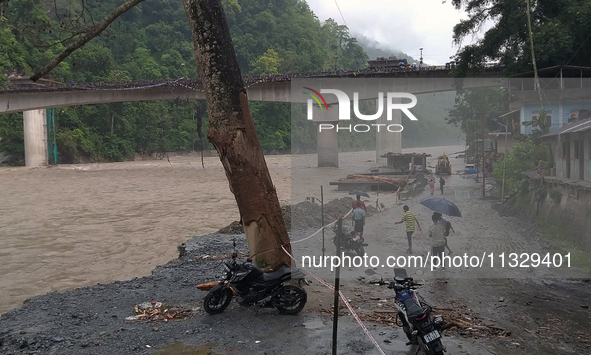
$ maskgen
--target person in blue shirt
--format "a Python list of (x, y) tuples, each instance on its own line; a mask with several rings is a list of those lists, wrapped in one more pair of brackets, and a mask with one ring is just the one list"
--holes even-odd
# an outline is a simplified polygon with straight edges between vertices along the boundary
[(365, 221), (365, 211), (362, 209), (361, 204), (357, 204), (355, 209), (353, 211), (352, 216), (354, 228), (354, 232), (359, 233), (360, 239), (361, 237), (363, 241), (363, 233)]

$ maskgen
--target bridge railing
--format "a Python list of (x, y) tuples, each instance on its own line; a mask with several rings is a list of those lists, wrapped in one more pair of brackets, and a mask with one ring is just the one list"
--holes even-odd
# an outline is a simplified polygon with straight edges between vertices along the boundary
[[(180, 86), (197, 90), (201, 87), (201, 81), (197, 78), (184, 78), (161, 80), (122, 82), (74, 83), (76, 82), (64, 83), (59, 83), (55, 82), (40, 84), (18, 78), (14, 80), (9, 80), (8, 87), (0, 89), (0, 93), (46, 91), (92, 90), (108, 89), (127, 90), (142, 89), (161, 86)], [(289, 81), (296, 78), (329, 78), (352, 77), (382, 77), (414, 74), (421, 75), (421, 73), (449, 72), (454, 66), (446, 65), (441, 66), (405, 67), (377, 68), (368, 68), (360, 70), (335, 70), (313, 73), (298, 73), (270, 75), (244, 76), (244, 82), (247, 87), (257, 84), (263, 83), (282, 82)], [(484, 66), (485, 70), (500, 70), (504, 67), (494, 64), (488, 64)]]

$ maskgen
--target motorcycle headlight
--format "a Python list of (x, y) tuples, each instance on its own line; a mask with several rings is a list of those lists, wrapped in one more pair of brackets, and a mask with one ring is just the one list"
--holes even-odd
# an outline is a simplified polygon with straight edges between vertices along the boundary
[(222, 278), (225, 278), (223, 279), (227, 278), (228, 273), (229, 272), (225, 271), (222, 273)]

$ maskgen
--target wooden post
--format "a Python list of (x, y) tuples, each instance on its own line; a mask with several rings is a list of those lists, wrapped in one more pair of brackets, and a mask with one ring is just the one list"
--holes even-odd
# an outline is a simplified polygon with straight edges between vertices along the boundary
[(485, 153), (484, 132), (484, 113), (485, 109), (484, 108), (485, 104), (483, 102), (482, 106), (481, 119), (481, 129), (482, 135), (481, 133), (482, 139), (482, 169), (483, 167), (482, 174), (482, 197), (485, 197), (485, 172), (486, 174), (485, 167)]
[(322, 234), (322, 260), (324, 260), (325, 246), (325, 230), (324, 225), (325, 227), (324, 220), (324, 211), (323, 206), (324, 208), (323, 197), (323, 187), (321, 184), (321, 214)]
[[(335, 271), (335, 280), (334, 303), (333, 328), (333, 333), (332, 354), (335, 355), (337, 354), (337, 344), (338, 322), (339, 296), (340, 276), (340, 266), (341, 260)], [(337, 240), (336, 244), (337, 250), (337, 257), (341, 257), (340, 252), (341, 254), (340, 242), (341, 238), (342, 226), (342, 219), (340, 215), (337, 224)]]

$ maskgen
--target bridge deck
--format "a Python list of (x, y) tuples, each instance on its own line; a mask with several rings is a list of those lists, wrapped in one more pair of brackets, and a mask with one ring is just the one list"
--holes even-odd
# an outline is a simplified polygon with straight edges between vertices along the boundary
[[(182, 78), (162, 80), (106, 83), (75, 83), (67, 84), (44, 79), (35, 82), (23, 77), (9, 79), (8, 87), (0, 89), (0, 94), (36, 92), (61, 91), (110, 90), (116, 89), (123, 90), (145, 89), (155, 87), (182, 87), (202, 91), (202, 85), (199, 78)], [(350, 71), (335, 73), (297, 74), (261, 76), (244, 76), (245, 87), (249, 87), (256, 84), (282, 82), (289, 82), (293, 79), (336, 78), (385, 78), (408, 77), (422, 77), (448, 78), (452, 77), (452, 70), (444, 67), (433, 67), (418, 69), (406, 69), (382, 71), (373, 70), (367, 71)], [(502, 77), (502, 67), (488, 67), (478, 71), (473, 71), (466, 77)]]

